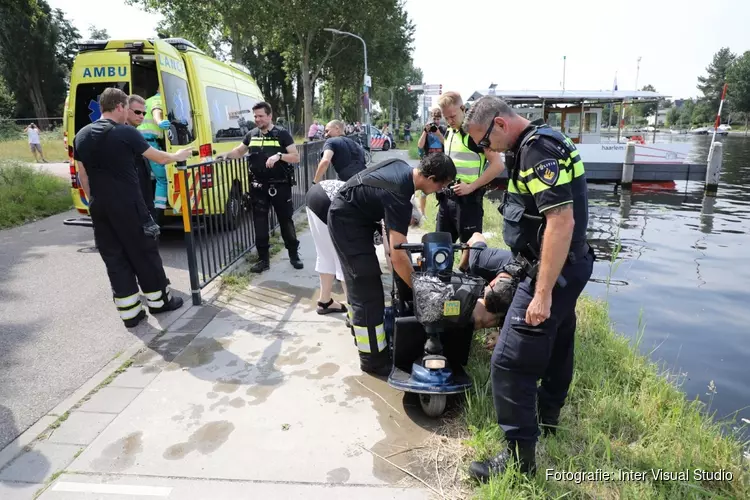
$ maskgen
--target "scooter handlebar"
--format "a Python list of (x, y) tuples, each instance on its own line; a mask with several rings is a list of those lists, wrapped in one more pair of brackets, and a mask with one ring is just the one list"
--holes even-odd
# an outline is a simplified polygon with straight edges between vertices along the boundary
[(396, 244), (393, 249), (401, 250), (405, 250), (411, 252), (422, 252), (424, 249), (423, 244), (419, 243), (404, 243), (400, 244)]

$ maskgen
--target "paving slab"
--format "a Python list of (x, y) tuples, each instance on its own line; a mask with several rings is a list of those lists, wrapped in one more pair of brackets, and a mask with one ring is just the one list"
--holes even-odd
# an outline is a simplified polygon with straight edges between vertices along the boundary
[(170, 500), (262, 499), (307, 500), (349, 500), (353, 498), (360, 500), (424, 500), (430, 498), (428, 491), (408, 488), (379, 487), (355, 485), (331, 485), (209, 480), (193, 480), (181, 478), (162, 478), (131, 476), (88, 476), (73, 474), (63, 474), (45, 492), (39, 500), (78, 500), (88, 498), (95, 498), (99, 500), (140, 500), (144, 498), (159, 498)]
[(141, 389), (134, 388), (112, 387), (108, 386), (102, 388), (97, 392), (76, 411), (83, 412), (108, 413), (120, 413), (130, 404), (141, 391)]
[(46, 442), (67, 444), (88, 445), (95, 439), (98, 434), (104, 430), (109, 423), (114, 419), (115, 415), (110, 413), (91, 413), (76, 411), (70, 413), (67, 419), (56, 429), (52, 431)]
[(141, 389), (149, 385), (158, 374), (160, 370), (144, 370), (142, 366), (131, 366), (117, 376), (110, 385), (110, 387), (141, 388)]
[(30, 483), (43, 483), (52, 476), (55, 472), (63, 470), (72, 462), (75, 455), (81, 450), (81, 446), (46, 442), (36, 442), (31, 450), (25, 452), (9, 464), (0, 474), (0, 481), (14, 481)]

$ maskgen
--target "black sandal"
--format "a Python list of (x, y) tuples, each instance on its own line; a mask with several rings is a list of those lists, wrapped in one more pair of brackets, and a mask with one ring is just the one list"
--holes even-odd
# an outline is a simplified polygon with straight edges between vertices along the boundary
[(319, 301), (317, 303), (318, 307), (316, 312), (320, 315), (323, 315), (333, 313), (346, 313), (347, 309), (345, 305), (341, 304), (341, 308), (335, 309), (330, 307), (334, 301), (332, 297), (327, 304)]

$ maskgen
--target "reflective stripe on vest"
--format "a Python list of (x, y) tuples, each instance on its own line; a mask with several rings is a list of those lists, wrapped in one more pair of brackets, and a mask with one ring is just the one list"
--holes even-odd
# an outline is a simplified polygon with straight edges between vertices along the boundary
[(485, 154), (479, 154), (469, 149), (468, 145), (469, 135), (463, 135), (451, 128), (449, 128), (445, 146), (446, 154), (452, 159), (457, 170), (457, 174), (456, 179), (461, 179), (462, 182), (471, 183), (478, 179), (481, 174), (485, 161)]
[(261, 147), (267, 146), (272, 147), (281, 147), (280, 143), (278, 138), (271, 138), (267, 139), (261, 136), (254, 136), (250, 138), (250, 147), (256, 146)]
[(145, 100), (145, 109), (146, 113), (143, 122), (137, 128), (144, 136), (151, 135), (161, 138), (163, 137), (163, 131), (159, 128), (158, 123), (154, 120), (152, 112), (154, 108), (161, 109), (164, 117), (165, 116), (162, 99), (159, 93)]

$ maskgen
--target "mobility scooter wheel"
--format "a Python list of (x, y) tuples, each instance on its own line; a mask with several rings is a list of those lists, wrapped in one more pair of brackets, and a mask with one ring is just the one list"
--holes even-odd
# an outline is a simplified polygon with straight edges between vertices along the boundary
[(440, 417), (444, 412), (446, 407), (447, 399), (447, 395), (440, 395), (420, 394), (419, 398), (421, 406), (425, 414), (430, 417)]

